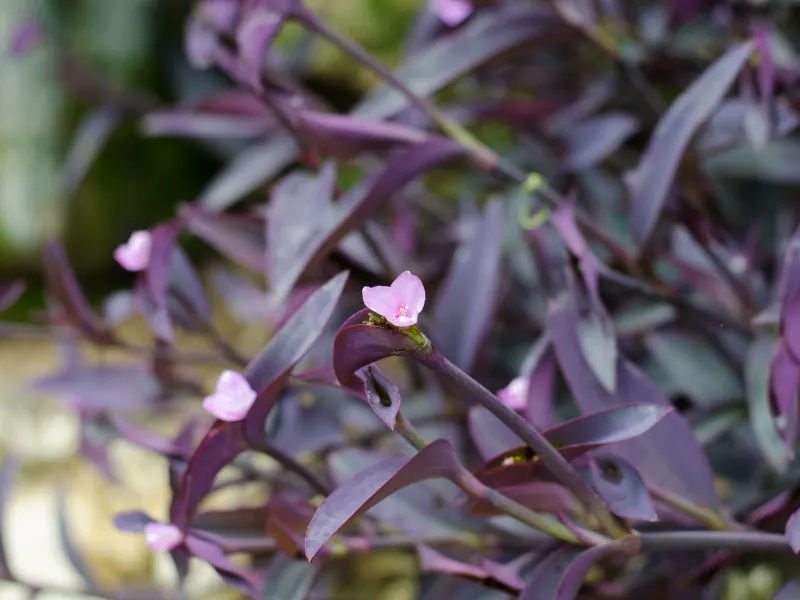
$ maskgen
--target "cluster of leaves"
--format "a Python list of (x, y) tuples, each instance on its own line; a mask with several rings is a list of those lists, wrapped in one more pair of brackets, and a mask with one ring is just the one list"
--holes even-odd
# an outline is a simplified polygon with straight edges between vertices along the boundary
[[(421, 597), (557, 599), (717, 597), (729, 570), (756, 555), (800, 551), (800, 490), (793, 462), (797, 440), (800, 367), (800, 241), (796, 210), (780, 196), (797, 180), (796, 97), (800, 60), (785, 33), (793, 26), (792, 3), (640, 2), (572, 0), (475, 2), (447, 25), (429, 6), (422, 6), (403, 67), (393, 72), (319, 19), (298, 0), (198, 0), (186, 28), (185, 53), (194, 67), (224, 76), (224, 89), (191, 103), (155, 108), (118, 92), (103, 95), (101, 111), (141, 120), (145, 134), (197, 138), (229, 158), (199, 197), (149, 232), (147, 254), (131, 287), (112, 296), (100, 314), (88, 304), (60, 245), (49, 245), (44, 258), (49, 305), (46, 331), (66, 346), (64, 369), (35, 383), (38, 389), (66, 395), (82, 417), (82, 451), (110, 480), (116, 476), (106, 454), (107, 440), (119, 437), (168, 458), (172, 495), (168, 549), (182, 579), (192, 556), (208, 562), (230, 584), (250, 596), (283, 600), (326, 596), (338, 560), (382, 548), (406, 549), (419, 557)], [(385, 82), (346, 114), (336, 114), (298, 82), (291, 57), (281, 56), (269, 45), (288, 21), (343, 49)], [(217, 330), (203, 283), (180, 243), (198, 237), (239, 269), (216, 270), (214, 281), (235, 315), (274, 334), (256, 357), (244, 357)], [(242, 420), (213, 420), (201, 408), (202, 389), (188, 375), (197, 359), (241, 371), (256, 399)], [(421, 277), (431, 301), (412, 327), (397, 327), (362, 306), (361, 286), (388, 283), (407, 270)], [(187, 394), (198, 399), (196, 411), (172, 440), (136, 425), (130, 413), (160, 414)], [(203, 500), (221, 488), (265, 480), (270, 496), (264, 504), (221, 511), (203, 509)], [(86, 166), (119, 120), (94, 116), (75, 143), (73, 161)], [(92, 365), (80, 356), (81, 343), (129, 350), (133, 359), (125, 366)], [(153, 332), (152, 347), (131, 346), (116, 329), (133, 311), (143, 315)], [(217, 351), (211, 356), (190, 355), (175, 344), (178, 330), (209, 337)], [(144, 513), (125, 513), (115, 519), (120, 530), (143, 533), (154, 520)], [(277, 474), (253, 467), (254, 454), (268, 454), (281, 466)], [(0, 310), (15, 302), (21, 283), (0, 287)], [(520, 402), (492, 393), (515, 379)], [(789, 580), (775, 598), (796, 598), (800, 584)], [(503, 131), (492, 149), (478, 137)], [(87, 581), (92, 594), (118, 595)], [(0, 551), (0, 575), (13, 579)]]

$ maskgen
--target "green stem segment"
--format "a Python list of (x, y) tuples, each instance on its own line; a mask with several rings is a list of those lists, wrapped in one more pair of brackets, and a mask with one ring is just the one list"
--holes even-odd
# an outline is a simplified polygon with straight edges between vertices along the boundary
[[(576, 534), (554, 518), (547, 515), (540, 514), (509, 498), (482, 483), (462, 465), (458, 465), (453, 481), (473, 498), (485, 501), (504, 513), (531, 527), (555, 538), (573, 544), (585, 544), (584, 540), (580, 539)], [(428, 446), (426, 441), (399, 412), (394, 430), (419, 451)]]
[(439, 373), (480, 403), (529, 446), (553, 475), (577, 497), (608, 533), (614, 537), (623, 537), (629, 533), (610, 511), (604, 501), (579, 474), (574, 468), (547, 440), (544, 436), (491, 392), (434, 349), (430, 348), (427, 352), (415, 355), (421, 362)]

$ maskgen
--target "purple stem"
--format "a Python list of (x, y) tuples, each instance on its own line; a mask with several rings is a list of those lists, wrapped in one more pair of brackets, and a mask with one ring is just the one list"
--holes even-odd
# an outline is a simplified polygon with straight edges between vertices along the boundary
[(786, 553), (793, 553), (784, 535), (752, 531), (723, 532), (717, 531), (681, 531), (673, 532), (642, 533), (640, 537), (643, 551), (669, 551), (716, 550), (755, 551)]

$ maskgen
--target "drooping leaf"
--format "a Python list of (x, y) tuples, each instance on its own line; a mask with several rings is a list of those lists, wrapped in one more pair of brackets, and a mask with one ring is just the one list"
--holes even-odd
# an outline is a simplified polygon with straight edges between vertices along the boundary
[(234, 587), (249, 597), (257, 597), (264, 584), (263, 574), (257, 573), (251, 568), (238, 565), (227, 558), (219, 546), (209, 541), (190, 534), (185, 538), (185, 546), (192, 555), (205, 561), (211, 565), (228, 585)]
[(310, 562), (324, 545), (348, 522), (392, 494), (414, 483), (436, 478), (454, 478), (458, 463), (453, 448), (447, 440), (437, 440), (427, 446), (411, 458), (390, 458), (362, 471), (341, 485), (328, 496), (317, 510), (307, 530), (305, 542), (305, 553)]
[(563, 546), (548, 555), (534, 570), (520, 596), (520, 600), (572, 600), (576, 598), (591, 568), (595, 562), (611, 551), (610, 545), (601, 545), (586, 549), (569, 546)]
[(770, 369), (772, 358), (775, 352), (776, 344), (769, 338), (761, 337), (753, 341), (747, 352), (745, 367), (745, 380), (747, 393), (748, 411), (756, 442), (762, 454), (768, 463), (776, 472), (781, 473), (785, 472), (789, 464), (789, 456), (777, 430), (770, 407)]
[(293, 559), (279, 554), (273, 560), (266, 574), (264, 590), (261, 596), (262, 600), (304, 600), (312, 586), (316, 570), (311, 564), (304, 560)]
[(785, 535), (792, 549), (796, 554), (800, 554), (800, 511), (796, 511), (789, 519), (786, 524)]
[(643, 521), (657, 521), (658, 517), (646, 486), (637, 470), (626, 461), (616, 457), (605, 455), (590, 461), (590, 470), (593, 484), (595, 488), (614, 513), (622, 518)]
[(604, 310), (591, 310), (578, 319), (578, 336), (582, 353), (598, 380), (608, 392), (615, 393), (616, 385), (618, 353), (615, 333), (608, 313)]
[(203, 240), (232, 261), (260, 273), (265, 271), (265, 251), (262, 226), (258, 223), (258, 228), (251, 227), (244, 223), (236, 222), (233, 218), (222, 215), (217, 215), (197, 205), (189, 205), (182, 207), (180, 214), (188, 230)]
[(0, 311), (3, 311), (13, 305), (20, 297), (26, 288), (26, 284), (23, 281), (19, 280), (9, 283), (0, 284)]
[[(643, 476), (648, 483), (699, 501), (709, 506), (716, 506), (719, 502), (713, 483), (712, 473), (708, 460), (685, 420), (678, 413), (671, 413), (646, 433), (634, 439), (619, 443), (615, 448), (615, 453), (629, 461)], [(584, 413), (590, 413), (625, 404), (644, 402), (663, 407), (670, 406), (656, 386), (626, 360), (618, 360), (617, 391), (615, 395), (609, 394), (596, 378), (581, 352), (577, 332), (577, 314), (569, 296), (563, 295), (551, 302), (548, 321), (548, 331), (556, 352), (561, 369), (576, 401)]]
[(81, 289), (62, 246), (57, 242), (50, 242), (44, 249), (44, 273), (47, 290), (62, 311), (61, 318), (82, 332), (90, 339), (98, 343), (107, 343), (112, 342), (114, 338), (90, 307)]
[(434, 323), (433, 340), (439, 350), (462, 370), (469, 371), (474, 364), (480, 344), (489, 330), (499, 287), (502, 253), (502, 240), (504, 212), (502, 202), (494, 200), (487, 205), (470, 238), (456, 253), (447, 276), (438, 293), (434, 307)]
[[(498, 56), (537, 39), (541, 35), (557, 27), (550, 16), (539, 10), (527, 8), (523, 10), (509, 10), (478, 15), (465, 27), (451, 35), (443, 37), (423, 50), (418, 51), (398, 73), (398, 78), (414, 93), (427, 97), (459, 78)], [(407, 107), (409, 100), (394, 87), (386, 85), (379, 88), (352, 111), (352, 115), (364, 118), (387, 119)]]
[(638, 166), (629, 181), (631, 197), (630, 223), (636, 241), (640, 248), (648, 241), (660, 215), (681, 159), (693, 136), (710, 116), (721, 101), (745, 64), (753, 50), (753, 43), (749, 41), (732, 47), (718, 59), (675, 100), (656, 127)]

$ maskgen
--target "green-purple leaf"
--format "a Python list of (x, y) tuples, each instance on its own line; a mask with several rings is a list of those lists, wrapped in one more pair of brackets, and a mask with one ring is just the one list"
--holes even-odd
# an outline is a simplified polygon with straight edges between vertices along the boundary
[(658, 220), (680, 161), (691, 139), (705, 121), (710, 118), (752, 53), (753, 43), (749, 41), (731, 48), (708, 68), (670, 107), (659, 122), (637, 168), (630, 178), (631, 207), (630, 220), (633, 235), (640, 248), (648, 241)]
[(610, 552), (611, 548), (607, 544), (586, 549), (569, 546), (564, 546), (551, 553), (536, 567), (521, 594), (519, 600), (573, 600), (578, 594), (589, 571), (595, 562)]
[(474, 364), (478, 349), (489, 329), (497, 298), (499, 286), (502, 251), (504, 210), (503, 205), (498, 199), (489, 203), (473, 231), (472, 236), (456, 253), (446, 279), (438, 293), (434, 307), (434, 328), (432, 338), (440, 352), (463, 370), (469, 371)]
[(352, 519), (365, 512), (385, 498), (406, 487), (425, 480), (437, 478), (452, 479), (457, 471), (458, 460), (450, 443), (445, 440), (437, 440), (427, 446), (411, 458), (390, 458), (362, 471), (342, 484), (328, 496), (317, 510), (307, 530), (305, 542), (305, 553), (310, 562), (325, 544), (346, 524)]

